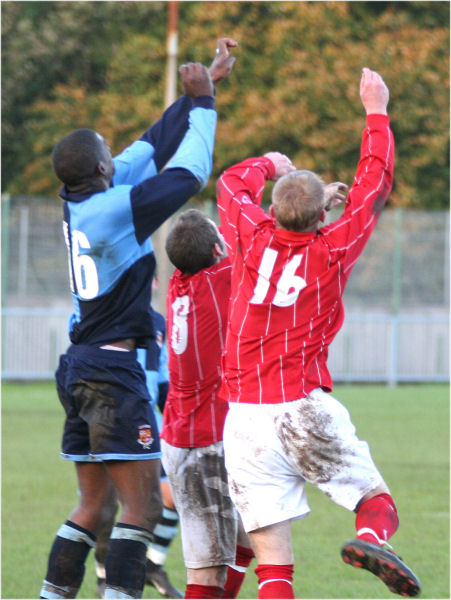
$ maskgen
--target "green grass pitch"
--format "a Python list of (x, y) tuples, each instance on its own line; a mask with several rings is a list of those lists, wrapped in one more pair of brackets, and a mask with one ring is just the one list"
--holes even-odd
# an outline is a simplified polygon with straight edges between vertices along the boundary
[[(397, 504), (401, 526), (391, 541), (395, 549), (418, 575), (422, 583), (421, 598), (450, 598), (449, 575), (449, 386), (438, 385), (408, 385), (391, 388), (380, 385), (335, 386), (334, 395), (349, 408), (360, 439), (368, 440), (374, 458), (390, 488)], [(2, 395), (2, 598), (37, 598), (46, 569), (48, 553), (56, 531), (78, 501), (74, 466), (59, 457), (63, 413), (56, 396), (54, 383), (29, 384), (3, 383)], [(307, 491), (312, 514), (305, 519), (294, 523), (295, 574), (294, 587), (297, 598), (394, 598), (382, 583), (368, 572), (352, 568), (342, 562), (339, 553), (342, 542), (354, 536), (354, 515), (334, 504), (310, 485)], [(171, 548), (166, 565), (173, 584), (184, 590), (185, 572), (181, 556), (180, 539), (178, 535)], [(91, 552), (79, 598), (95, 598), (94, 562)], [(254, 561), (241, 590), (239, 598), (256, 598), (257, 590)], [(154, 588), (146, 586), (143, 598), (160, 598)]]

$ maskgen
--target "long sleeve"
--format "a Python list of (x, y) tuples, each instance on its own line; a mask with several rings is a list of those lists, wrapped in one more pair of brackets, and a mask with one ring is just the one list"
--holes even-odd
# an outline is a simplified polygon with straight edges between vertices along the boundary
[(141, 242), (152, 234), (162, 223), (205, 185), (211, 172), (216, 124), (216, 112), (213, 107), (213, 98), (207, 97), (195, 98), (194, 105), (189, 114), (189, 126), (177, 150), (164, 171), (146, 180), (131, 190), (131, 197), (133, 216), (137, 240)]
[(189, 125), (189, 114), (194, 105), (192, 99), (185, 94), (165, 110), (161, 118), (144, 133), (140, 140), (146, 141), (152, 145), (155, 149), (154, 160), (158, 172), (163, 168), (175, 152), (187, 130)]
[(353, 184), (348, 195), (342, 217), (333, 223), (320, 230), (331, 247), (331, 251), (345, 256), (344, 263), (345, 272), (352, 268), (374, 229), (381, 211), (387, 201), (393, 185), (394, 157), (394, 141), (388, 117), (384, 115), (367, 115), (367, 125), (362, 135), (360, 158)]
[(136, 185), (160, 172), (177, 150), (189, 128), (190, 114), (193, 108), (200, 107), (213, 107), (213, 98), (204, 95), (193, 99), (186, 95), (185, 94), (165, 110), (161, 118), (148, 129), (143, 135), (114, 158), (115, 170), (113, 185)]
[(250, 158), (226, 170), (219, 179), (217, 186), (217, 202), (223, 235), (230, 255), (234, 255), (240, 247), (240, 243), (253, 236), (257, 224), (271, 219), (260, 206), (266, 181), (274, 177), (274, 164), (267, 158), (263, 156), (258, 158)]

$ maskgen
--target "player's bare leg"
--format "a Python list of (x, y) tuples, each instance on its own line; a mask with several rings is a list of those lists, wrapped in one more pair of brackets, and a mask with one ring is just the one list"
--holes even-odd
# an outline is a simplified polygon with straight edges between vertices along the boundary
[(119, 504), (116, 490), (110, 477), (108, 477), (108, 490), (101, 508), (100, 515), (100, 519), (96, 531), (95, 560), (95, 565), (97, 578), (96, 589), (96, 595), (101, 598), (104, 598), (106, 576), (105, 571), (105, 560), (111, 533), (113, 528)]
[(378, 486), (363, 496), (357, 505), (355, 509), (356, 514), (357, 513), (360, 506), (365, 502), (378, 495), (383, 494), (390, 494), (390, 492), (388, 486), (384, 483), (386, 482), (382, 482)]
[(291, 541), (291, 521), (285, 521), (252, 531), (248, 533), (250, 541), (259, 564), (292, 564), (294, 560)]
[(122, 509), (121, 521), (150, 531), (154, 529), (162, 510), (162, 502), (160, 488), (160, 476), (161, 464), (159, 459), (151, 460), (121, 461), (111, 461), (105, 462), (106, 468), (117, 490)]
[(224, 590), (224, 586), (227, 574), (227, 565), (207, 567), (197, 569), (187, 568), (187, 585), (184, 598), (223, 598)]
[(285, 521), (252, 531), (248, 533), (258, 564), (255, 571), (258, 577), (259, 584), (258, 599), (269, 598), (277, 599), (282, 598), (295, 598), (292, 585), (294, 557), (292, 549), (291, 536), (291, 521)]
[(102, 506), (109, 492), (108, 477), (103, 463), (93, 463), (75, 462), (80, 498), (79, 505), (72, 512), (69, 517), (71, 521), (85, 528), (94, 533), (99, 522)]
[(105, 466), (117, 490), (122, 509), (120, 520), (115, 526), (112, 531), (105, 564), (106, 576), (105, 598), (116, 598), (119, 592), (122, 598), (137, 598), (141, 596), (145, 580), (145, 564), (147, 547), (152, 538), (152, 532), (161, 514), (162, 504), (159, 482), (160, 472), (160, 460), (119, 461), (108, 461)]
[(163, 511), (154, 531), (154, 540), (149, 546), (147, 551), (146, 570), (146, 583), (156, 588), (159, 593), (164, 597), (169, 598), (183, 598), (183, 593), (170, 583), (168, 574), (163, 566), (165, 562), (170, 546), (178, 530), (179, 517), (174, 503), (169, 482), (161, 479), (160, 486), (163, 504)]
[(379, 486), (364, 496), (356, 506), (356, 522), (357, 538), (346, 542), (342, 548), (341, 554), (344, 561), (352, 566), (368, 570), (380, 578), (391, 592), (408, 597), (416, 596), (420, 591), (420, 582), (416, 576), (392, 550), (387, 541), (397, 530), (399, 522), (395, 505), (388, 488), (383, 481)]
[(95, 545), (95, 532), (99, 519), (102, 504), (108, 492), (106, 472), (102, 463), (76, 462), (76, 467), (80, 496), (79, 504), (71, 513), (68, 520), (61, 526), (57, 533), (49, 556), (47, 573), (41, 590), (40, 597), (45, 598), (75, 598), (83, 579), (86, 559), (90, 549)]

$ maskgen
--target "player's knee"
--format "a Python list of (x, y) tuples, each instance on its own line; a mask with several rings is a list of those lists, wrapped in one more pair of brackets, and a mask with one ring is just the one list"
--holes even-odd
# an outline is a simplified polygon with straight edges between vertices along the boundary
[(356, 512), (363, 503), (367, 501), (376, 496), (383, 494), (391, 494), (388, 487), (383, 480), (378, 486), (363, 496), (357, 504), (354, 510)]
[(207, 567), (195, 569), (187, 568), (187, 580), (189, 584), (209, 586), (213, 586), (224, 587), (227, 577), (227, 565), (221, 565), (219, 566)]

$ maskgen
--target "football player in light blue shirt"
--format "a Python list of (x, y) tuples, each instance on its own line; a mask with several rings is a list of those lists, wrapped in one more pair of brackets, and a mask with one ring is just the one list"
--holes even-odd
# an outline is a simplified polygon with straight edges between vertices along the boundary
[(82, 582), (87, 554), (95, 544), (95, 533), (110, 477), (116, 488), (122, 508), (120, 520), (113, 529), (106, 558), (106, 579), (105, 598), (140, 598), (144, 587), (146, 550), (161, 512), (159, 437), (143, 370), (138, 361), (136, 349), (145, 345), (153, 330), (150, 308), (152, 279), (155, 267), (155, 257), (149, 236), (173, 213), (205, 185), (211, 172), (216, 120), (214, 105), (214, 83), (229, 74), (234, 60), (229, 51), (237, 43), (227, 37), (219, 40), (217, 54), (209, 70), (199, 63), (188, 63), (179, 69), (185, 92), (142, 137), (114, 159), (104, 137), (90, 129), (79, 129), (69, 134), (56, 145), (52, 156), (55, 173), (64, 185), (60, 194), (64, 201), (63, 229), (68, 252), (70, 283), (74, 306), (69, 326), (71, 346), (61, 357), (56, 376), (58, 395), (66, 413), (62, 445), (62, 457), (75, 462), (81, 501), (57, 532), (49, 557), (47, 573), (40, 594), (42, 598), (74, 598)]

